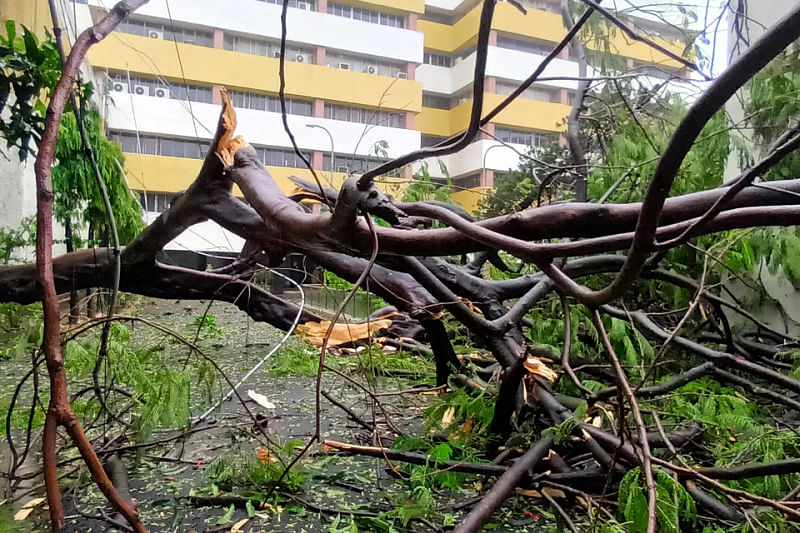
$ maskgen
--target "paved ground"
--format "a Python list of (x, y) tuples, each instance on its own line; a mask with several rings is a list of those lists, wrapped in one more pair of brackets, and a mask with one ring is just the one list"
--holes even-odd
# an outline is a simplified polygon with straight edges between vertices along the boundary
[[(132, 495), (140, 502), (140, 512), (150, 532), (209, 532), (229, 527), (221, 519), (228, 509), (224, 506), (200, 506), (190, 500), (190, 495), (209, 495), (210, 483), (205, 474), (206, 468), (216, 457), (237, 451), (254, 454), (260, 445), (253, 438), (254, 426), (240, 402), (228, 401), (201, 427), (208, 428), (192, 434), (179, 443), (125, 454), (123, 458), (129, 470)], [(357, 457), (349, 458), (327, 454), (315, 447), (312, 455), (300, 464), (308, 479), (296, 496), (312, 503), (313, 507), (345, 511), (337, 527), (342, 528), (350, 522), (344, 515), (348, 509), (372, 512), (388, 510), (405, 486), (388, 473), (384, 461)], [(244, 394), (249, 388), (265, 395), (276, 407), (267, 411), (250, 402), (249, 407), (263, 419), (267, 431), (284, 442), (296, 439), (306, 441), (314, 430), (314, 381), (312, 377), (270, 377), (262, 368), (241, 389)], [(268, 326), (252, 322), (233, 307), (216, 303), (210, 310), (223, 334), (201, 341), (203, 345), (235, 382), (280, 340), (283, 334)], [(280, 512), (261, 511), (247, 522), (242, 531), (291, 532), (339, 531), (331, 526), (337, 515), (304, 508), (283, 498)], [(101, 497), (88, 479), (73, 479), (65, 496), (69, 518), (67, 532), (83, 533), (115, 530), (106, 523), (86, 516), (99, 514)], [(206, 308), (203, 302), (139, 300), (126, 313), (147, 317), (165, 324), (193, 338), (192, 322)], [(370, 445), (368, 433), (350, 420), (342, 411), (323, 400), (322, 438)], [(415, 396), (410, 399), (396, 397), (390, 405), (391, 417), (402, 430), (414, 435), (424, 431), (421, 418), (426, 399)], [(327, 375), (324, 388), (370, 420), (371, 416), (361, 393), (344, 385), (344, 380)], [(499, 527), (499, 531), (538, 531), (534, 519), (521, 508), (508, 510), (509, 521)], [(0, 385), (7, 391), (26, 368), (26, 361), (3, 361), (9, 371), (0, 373)], [(25, 523), (24, 531), (48, 531), (45, 512), (35, 512)], [(386, 380), (378, 384), (382, 389), (413, 386), (410, 381)], [(436, 495), (442, 504), (471, 497), (466, 493)], [(152, 332), (140, 324), (135, 326), (132, 333), (134, 339), (148, 339)], [(171, 348), (176, 364), (181, 364), (188, 350), (180, 345)], [(236, 508), (230, 519), (235, 523), (248, 517), (246, 509)], [(430, 531), (431, 527), (412, 521), (407, 527), (416, 531)], [(193, 401), (199, 413), (208, 399), (199, 395)], [(378, 524), (366, 529), (362, 521), (360, 531), (389, 531)], [(26, 468), (39, 468), (39, 458), (34, 454)], [(226, 389), (220, 384), (213, 389), (212, 396), (219, 397)], [(0, 457), (7, 465), (7, 448)]]

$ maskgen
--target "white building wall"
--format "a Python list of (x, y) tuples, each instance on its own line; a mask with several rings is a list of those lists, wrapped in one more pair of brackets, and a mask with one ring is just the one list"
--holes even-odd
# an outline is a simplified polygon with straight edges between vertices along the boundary
[[(399, 61), (421, 63), (423, 59), (423, 34), (417, 31), (370, 23), (320, 12), (289, 8), (287, 12), (287, 41), (326, 47), (363, 55), (367, 55)], [(167, 10), (167, 0), (151, 0), (136, 12), (136, 16), (178, 21), (185, 23), (279, 40), (281, 36), (281, 6), (250, 0), (211, 0), (171, 1)], [(101, 7), (107, 4), (107, 0), (90, 0), (91, 5)]]
[[(175, 99), (133, 95), (125, 93), (113, 93), (113, 102), (107, 107), (107, 120), (109, 129), (190, 138), (212, 139), (219, 116), (219, 104), (192, 102), (190, 107), (187, 102)], [(334, 138), (335, 152), (370, 156), (370, 150), (377, 141), (387, 141), (388, 157), (397, 157), (419, 147), (421, 134), (414, 130), (362, 124), (306, 116), (288, 115), (288, 123), (301, 149), (328, 153), (331, 149), (331, 142), (324, 130), (308, 128), (309, 124), (319, 125), (329, 130)], [(277, 113), (247, 109), (237, 109), (238, 124), (236, 134), (244, 136), (250, 144), (291, 148), (291, 142), (283, 127), (281, 115)]]
[[(441, 178), (445, 175), (440, 169), (439, 160), (445, 165), (450, 175), (454, 177), (460, 176), (484, 169), (499, 171), (515, 170), (519, 165), (519, 155), (511, 148), (495, 140), (480, 140), (473, 143), (457, 154), (448, 155), (424, 160), (432, 177)], [(510, 145), (518, 151), (524, 154), (530, 149), (524, 145)], [(422, 163), (418, 163), (414, 168), (418, 170)]]

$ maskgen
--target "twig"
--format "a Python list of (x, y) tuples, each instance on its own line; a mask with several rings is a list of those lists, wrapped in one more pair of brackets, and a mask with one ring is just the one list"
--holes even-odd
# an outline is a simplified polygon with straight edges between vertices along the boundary
[(657, 498), (654, 478), (651, 461), (651, 453), (646, 429), (636, 397), (632, 390), (603, 324), (599, 311), (595, 310), (592, 313), (592, 321), (597, 330), (603, 345), (614, 366), (617, 377), (618, 387), (624, 394), (627, 399), (639, 433), (639, 444), (642, 450), (642, 464), (648, 496), (648, 510), (647, 533), (656, 533), (657, 525)]

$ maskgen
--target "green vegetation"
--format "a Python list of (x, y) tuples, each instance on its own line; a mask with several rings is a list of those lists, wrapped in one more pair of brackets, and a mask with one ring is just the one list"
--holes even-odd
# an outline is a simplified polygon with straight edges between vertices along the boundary
[(197, 329), (198, 335), (202, 338), (214, 338), (223, 335), (225, 332), (224, 328), (221, 328), (216, 325), (216, 317), (212, 314), (207, 313), (202, 315), (197, 315), (194, 320), (192, 326)]
[[(689, 496), (684, 487), (666, 473), (661, 471), (655, 471), (659, 533), (675, 533), (687, 529), (692, 530), (696, 529), (697, 511), (694, 500)], [(644, 533), (647, 528), (647, 502), (641, 469), (637, 467), (628, 471), (620, 483), (618, 494), (618, 512), (620, 519), (625, 520), (629, 533)]]
[[(265, 493), (273, 487), (283, 472), (285, 464), (290, 461), (295, 447), (304, 445), (303, 441), (291, 441), (284, 444), (279, 452), (280, 459), (265, 450), (257, 450), (238, 448), (223, 454), (210, 463), (205, 471), (205, 478), (211, 484), (209, 490), (212, 494), (218, 493), (220, 489), (229, 492), (233, 491), (244, 492), (246, 496), (258, 501), (262, 501)], [(281, 483), (281, 488), (285, 490), (296, 490), (306, 481), (307, 477), (300, 466), (292, 470)]]

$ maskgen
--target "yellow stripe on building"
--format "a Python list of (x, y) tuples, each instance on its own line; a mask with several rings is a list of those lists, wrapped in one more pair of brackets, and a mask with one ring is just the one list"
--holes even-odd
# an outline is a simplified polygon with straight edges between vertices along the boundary
[[(89, 50), (89, 62), (96, 67), (154, 75), (181, 80), (184, 74), (189, 83), (217, 84), (230, 88), (277, 93), (279, 89), (279, 59), (239, 53), (221, 49), (177, 43), (182, 69), (175, 48), (175, 42), (116, 32)], [(285, 63), (287, 95), (311, 98), (321, 98), (363, 106), (376, 106), (380, 104), (382, 108), (418, 112), (421, 108), (422, 86), (419, 82), (350, 71), (319, 65), (290, 62)]]
[[(570, 105), (519, 98), (514, 101), (491, 122), (503, 126), (555, 133), (565, 131), (565, 119), (571, 111)], [(472, 98), (449, 110), (430, 108), (426, 107), (417, 115), (415, 125), (418, 130), (427, 135), (444, 136), (454, 135), (467, 128), (472, 108)], [(484, 115), (500, 103), (505, 97), (500, 95), (487, 93), (484, 96)]]

